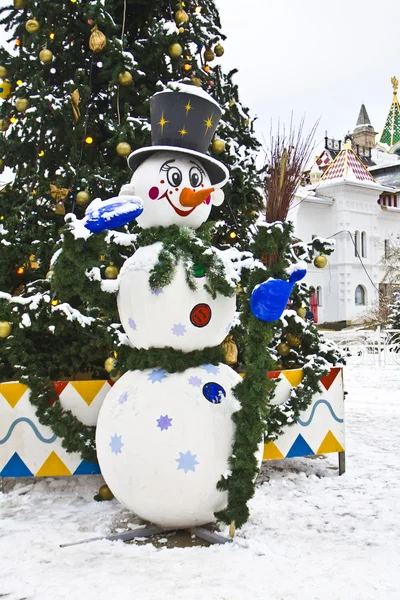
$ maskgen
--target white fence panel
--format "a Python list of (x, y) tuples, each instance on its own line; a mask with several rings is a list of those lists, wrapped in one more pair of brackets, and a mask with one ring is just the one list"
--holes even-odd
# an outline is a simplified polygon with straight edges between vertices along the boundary
[(323, 332), (324, 336), (333, 341), (345, 352), (347, 365), (373, 365), (377, 366), (396, 365), (400, 365), (400, 330), (384, 329), (379, 327), (375, 330), (368, 330), (332, 332)]

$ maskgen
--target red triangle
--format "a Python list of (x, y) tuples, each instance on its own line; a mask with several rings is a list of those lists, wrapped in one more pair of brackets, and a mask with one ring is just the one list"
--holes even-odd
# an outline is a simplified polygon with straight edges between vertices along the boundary
[(323, 377), (322, 377), (320, 381), (327, 391), (329, 390), (332, 384), (341, 370), (341, 368), (331, 368), (329, 374)]
[(281, 373), (281, 371), (271, 371), (273, 372), (268, 372), (267, 375), (269, 379), (275, 379), (279, 377)]
[[(65, 388), (69, 383), (69, 381), (57, 381), (52, 383), (54, 389), (58, 395), (59, 397), (61, 394)], [(53, 406), (56, 401), (56, 399), (53, 400), (49, 402), (50, 406)]]

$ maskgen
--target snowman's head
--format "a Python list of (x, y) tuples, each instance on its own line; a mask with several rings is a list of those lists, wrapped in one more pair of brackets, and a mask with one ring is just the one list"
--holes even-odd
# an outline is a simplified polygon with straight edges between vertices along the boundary
[(143, 212), (137, 219), (138, 224), (143, 228), (158, 227), (167, 227), (174, 224), (187, 226), (196, 229), (208, 219), (213, 204), (218, 206), (223, 202), (224, 196), (221, 187), (216, 184), (212, 185), (207, 170), (206, 163), (193, 154), (173, 151), (157, 151), (141, 163), (132, 176), (131, 183), (134, 194), (140, 197), (143, 202)]

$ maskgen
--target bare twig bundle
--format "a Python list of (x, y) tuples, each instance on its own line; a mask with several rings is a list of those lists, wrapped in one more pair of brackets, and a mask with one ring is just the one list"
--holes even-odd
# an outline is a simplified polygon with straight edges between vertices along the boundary
[(271, 133), (269, 146), (266, 151), (266, 159), (267, 167), (264, 188), (266, 199), (266, 221), (270, 223), (277, 221), (285, 221), (296, 191), (301, 182), (304, 171), (309, 160), (313, 149), (313, 141), (318, 122), (316, 122), (307, 136), (303, 140), (304, 117), (300, 123), (297, 133), (291, 121), (288, 135), (280, 131), (279, 126), (275, 136)]

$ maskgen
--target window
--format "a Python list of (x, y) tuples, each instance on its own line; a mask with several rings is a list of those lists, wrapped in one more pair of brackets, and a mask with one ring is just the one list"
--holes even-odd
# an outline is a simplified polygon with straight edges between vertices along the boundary
[(354, 236), (354, 252), (356, 257), (360, 256), (359, 255), (359, 232), (357, 231), (355, 231)]
[(361, 235), (361, 255), (362, 257), (366, 257), (367, 256), (366, 247), (366, 232), (362, 232)]
[(318, 305), (320, 308), (322, 305), (322, 287), (320, 286), (319, 285), (316, 289), (317, 306)]
[(355, 293), (355, 304), (358, 306), (362, 306), (366, 305), (366, 291), (364, 287), (360, 285), (359, 284), (356, 288)]

